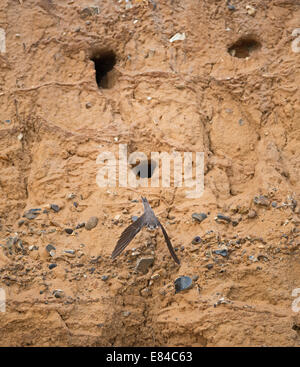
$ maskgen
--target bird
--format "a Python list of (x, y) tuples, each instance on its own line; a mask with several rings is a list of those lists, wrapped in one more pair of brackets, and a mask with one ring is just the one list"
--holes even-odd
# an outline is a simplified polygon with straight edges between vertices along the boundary
[(160, 227), (164, 236), (166, 243), (171, 255), (176, 263), (181, 264), (173, 248), (169, 237), (165, 229), (158, 219), (155, 215), (146, 197), (141, 197), (144, 208), (144, 213), (135, 221), (131, 224), (122, 232), (118, 241), (112, 253), (111, 258), (114, 259), (122, 253), (123, 251), (140, 231), (144, 226), (145, 226), (152, 230)]

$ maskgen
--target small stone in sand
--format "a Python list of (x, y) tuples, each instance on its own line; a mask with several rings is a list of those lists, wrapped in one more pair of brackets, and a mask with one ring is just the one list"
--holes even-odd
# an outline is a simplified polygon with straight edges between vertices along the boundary
[(187, 276), (182, 276), (178, 278), (177, 278), (174, 283), (175, 285), (175, 293), (179, 293), (178, 292), (190, 289), (192, 286), (193, 282), (191, 278)]
[(261, 196), (255, 196), (253, 200), (256, 205), (267, 206), (269, 206), (270, 202), (264, 195), (259, 195)]
[(144, 257), (140, 259), (139, 259), (136, 266), (136, 271), (140, 272), (144, 274), (146, 274), (149, 268), (153, 263), (154, 262), (154, 258), (152, 257)]
[(228, 254), (228, 250), (226, 249), (223, 249), (219, 250), (215, 250), (214, 253), (218, 255), (220, 255), (224, 257), (226, 257)]
[(254, 210), (250, 210), (248, 214), (248, 218), (251, 219), (256, 217), (257, 215), (256, 211)]
[(60, 211), (60, 207), (59, 206), (55, 204), (51, 204), (50, 207), (53, 211), (57, 213), (58, 212)]
[(65, 253), (74, 255), (76, 251), (74, 250), (64, 250), (63, 252)]
[(193, 213), (192, 216), (192, 218), (196, 221), (200, 223), (205, 219), (207, 218), (207, 215), (204, 213)]
[(53, 291), (53, 295), (57, 298), (63, 298), (64, 296), (64, 292), (62, 290), (58, 289)]
[(48, 244), (46, 247), (46, 250), (49, 254), (51, 251), (55, 251), (56, 249), (52, 244)]
[(246, 5), (246, 10), (248, 14), (252, 16), (255, 15), (256, 11), (256, 10), (253, 6), (249, 5)]
[(196, 236), (192, 241), (192, 244), (198, 244), (202, 242), (202, 240), (200, 236)]
[(231, 222), (231, 218), (222, 214), (217, 214), (216, 218), (214, 219), (218, 222), (227, 222), (227, 223)]
[(84, 223), (79, 223), (75, 228), (75, 229), (79, 229), (83, 227), (85, 227), (85, 223), (83, 222)]
[(88, 230), (90, 230), (96, 227), (98, 223), (98, 218), (94, 216), (92, 218), (91, 216), (85, 225), (85, 228)]
[(23, 217), (24, 217), (31, 220), (36, 218), (39, 214), (39, 212), (42, 210), (38, 208), (39, 209), (30, 209), (24, 213)]

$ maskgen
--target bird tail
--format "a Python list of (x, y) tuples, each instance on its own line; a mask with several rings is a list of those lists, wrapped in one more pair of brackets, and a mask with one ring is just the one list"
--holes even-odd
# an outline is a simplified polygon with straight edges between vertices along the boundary
[(151, 208), (149, 203), (146, 197), (141, 197), (144, 208), (145, 211), (147, 208)]

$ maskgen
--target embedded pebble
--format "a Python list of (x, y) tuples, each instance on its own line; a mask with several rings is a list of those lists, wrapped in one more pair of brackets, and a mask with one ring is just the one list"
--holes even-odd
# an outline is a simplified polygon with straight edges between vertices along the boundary
[(174, 283), (175, 285), (175, 293), (179, 293), (178, 292), (190, 289), (192, 286), (193, 282), (191, 278), (187, 276), (182, 276), (178, 278), (177, 278)]
[(38, 214), (31, 213), (27, 213), (23, 215), (25, 216), (23, 217), (25, 217), (30, 220), (35, 219), (36, 218)]
[(146, 274), (149, 268), (153, 263), (154, 262), (154, 258), (152, 257), (144, 257), (140, 259), (139, 259), (136, 266), (135, 270), (144, 274)]
[(68, 234), (72, 234), (73, 233), (73, 229), (69, 228), (65, 228), (65, 232)]
[(249, 256), (249, 260), (251, 260), (253, 262), (257, 262), (258, 261), (256, 257), (252, 255)]
[(232, 222), (231, 222), (234, 227), (238, 225), (239, 224), (239, 220), (232, 220)]
[(138, 251), (135, 251), (131, 253), (131, 257), (136, 257), (140, 255), (141, 254), (140, 251), (136, 250)]
[(83, 222), (84, 223), (79, 223), (75, 228), (75, 229), (79, 229), (83, 227), (85, 227), (85, 223)]
[(293, 324), (292, 329), (293, 330), (298, 332), (299, 330), (300, 332), (300, 326), (296, 324)]
[(8, 237), (8, 239), (6, 241), (6, 247), (10, 250), (14, 247), (12, 246), (17, 246), (22, 249), (23, 249), (22, 242), (17, 236), (15, 237)]
[(84, 19), (90, 16), (96, 15), (100, 13), (99, 7), (94, 7), (93, 6), (84, 8), (80, 11), (80, 16), (83, 20)]
[(88, 230), (90, 230), (96, 227), (98, 223), (98, 218), (94, 216), (92, 218), (91, 216), (85, 225), (85, 228)]
[(49, 256), (53, 256), (55, 255), (55, 251), (56, 249), (52, 244), (48, 244), (46, 247), (46, 251), (51, 255)]
[(70, 200), (76, 197), (77, 196), (73, 193), (71, 193), (67, 195), (67, 200)]
[(205, 219), (207, 218), (207, 215), (204, 213), (193, 213), (192, 216), (192, 218), (196, 221), (200, 223)]
[(215, 307), (221, 304), (225, 304), (232, 303), (232, 301), (227, 300), (226, 301), (224, 297), (222, 297), (214, 304), (214, 308)]
[(295, 211), (295, 210), (297, 206), (297, 201), (294, 199), (292, 199), (291, 202), (291, 206), (293, 211)]
[(104, 281), (108, 280), (109, 276), (105, 275), (104, 275), (100, 277), (102, 278), (101, 279)]
[(57, 298), (63, 298), (64, 296), (64, 292), (62, 290), (58, 289), (53, 291), (53, 295)]
[(90, 263), (94, 264), (98, 263), (101, 258), (100, 254), (98, 257), (94, 258), (93, 257), (90, 261)]
[(85, 253), (79, 250), (77, 254), (78, 254), (78, 258), (80, 258), (85, 255)]
[(143, 289), (140, 291), (141, 296), (142, 296), (146, 297), (150, 295), (150, 289), (147, 287)]
[(256, 205), (267, 206), (269, 206), (270, 202), (264, 195), (259, 195), (261, 196), (255, 196), (253, 200)]
[(256, 217), (257, 215), (256, 211), (254, 210), (250, 210), (248, 214), (248, 218), (251, 219)]
[(269, 261), (268, 257), (264, 255), (262, 255), (261, 254), (257, 256), (257, 258), (260, 262), (260, 260), (266, 261)]
[(202, 240), (200, 236), (196, 236), (192, 241), (192, 244), (198, 244), (202, 242)]
[(222, 221), (220, 222), (225, 222), (229, 223), (231, 222), (231, 218), (222, 214), (217, 214), (217, 216), (215, 218), (216, 221), (218, 222)]
[(223, 249), (219, 250), (215, 250), (214, 253), (218, 255), (220, 255), (224, 257), (227, 257), (228, 253), (228, 250), (226, 249)]
[(75, 250), (64, 250), (63, 252), (67, 254), (71, 254), (74, 255), (75, 254)]
[(176, 33), (174, 36), (169, 39), (169, 43), (170, 41), (171, 43), (175, 41), (184, 40), (186, 39), (185, 33)]
[(24, 213), (23, 217), (24, 217), (31, 220), (31, 219), (35, 219), (40, 213), (38, 213), (42, 210), (39, 208), (35, 209), (30, 209)]
[(116, 224), (120, 222), (121, 222), (120, 218), (121, 220), (121, 215), (116, 215), (113, 220)]
[(157, 279), (160, 277), (160, 274), (156, 273), (157, 274), (153, 274), (151, 277), (152, 280), (156, 280)]
[(60, 207), (59, 206), (55, 204), (51, 204), (50, 207), (53, 211), (57, 213), (58, 212), (60, 211)]
[(246, 5), (246, 9), (248, 14), (252, 16), (253, 15), (256, 13), (256, 9), (252, 6), (250, 5)]
[(53, 263), (49, 265), (49, 268), (50, 270), (58, 266), (56, 265), (58, 264)]
[(39, 248), (35, 245), (31, 245), (28, 247), (29, 251), (38, 250)]

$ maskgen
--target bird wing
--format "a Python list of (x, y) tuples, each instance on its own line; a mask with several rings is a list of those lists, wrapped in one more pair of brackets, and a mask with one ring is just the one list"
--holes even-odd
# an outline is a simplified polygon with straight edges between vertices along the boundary
[(170, 238), (169, 238), (167, 233), (162, 224), (158, 221), (158, 223), (161, 228), (166, 242), (169, 250), (174, 260), (177, 264), (180, 264), (180, 262), (177, 256), (176, 255), (171, 243)]
[(122, 233), (115, 247), (111, 256), (112, 259), (116, 258), (128, 245), (141, 229), (144, 227), (146, 223), (145, 218), (145, 214), (141, 216), (134, 222), (125, 229)]

